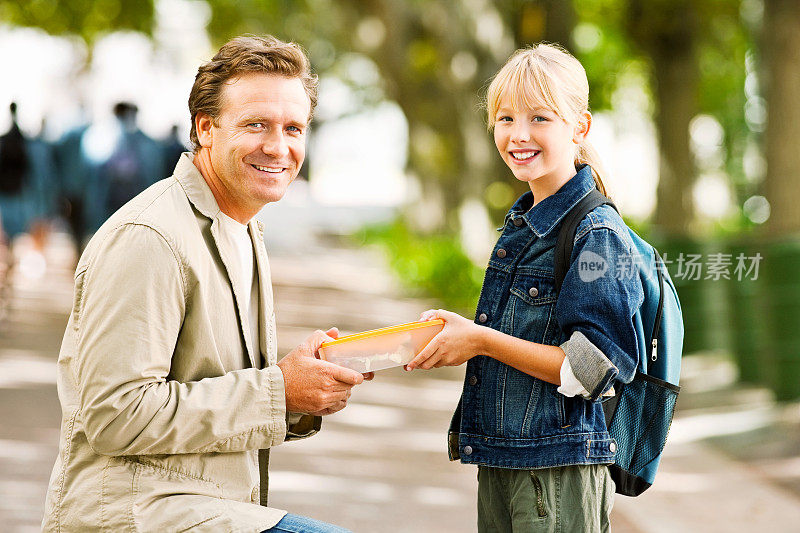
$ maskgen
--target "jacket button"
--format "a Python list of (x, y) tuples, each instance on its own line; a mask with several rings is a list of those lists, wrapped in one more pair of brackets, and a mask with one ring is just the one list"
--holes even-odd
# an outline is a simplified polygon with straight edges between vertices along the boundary
[(535, 287), (531, 287), (528, 292), (531, 297), (537, 297), (539, 293), (538, 289)]
[(478, 379), (477, 376), (473, 375), (469, 377), (468, 380), (469, 385), (474, 386), (478, 383)]
[(500, 258), (505, 258), (507, 254), (506, 250), (502, 248), (501, 248), (497, 250), (496, 255)]
[(487, 314), (483, 313), (482, 313), (478, 316), (478, 320), (480, 323), (484, 323), (487, 322), (488, 318)]
[(464, 455), (470, 456), (473, 452), (473, 450), (471, 446), (468, 445), (464, 447), (463, 451)]
[(514, 226), (519, 227), (523, 225), (524, 223), (523, 217), (522, 219), (521, 217), (513, 220), (513, 222)]
[(609, 450), (611, 453), (615, 453), (617, 448), (617, 447), (616, 443), (612, 441), (609, 445)]

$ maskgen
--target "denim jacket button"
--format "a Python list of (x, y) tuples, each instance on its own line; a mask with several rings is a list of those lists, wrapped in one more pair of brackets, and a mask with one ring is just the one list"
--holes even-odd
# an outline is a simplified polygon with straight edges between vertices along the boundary
[(609, 450), (611, 453), (615, 453), (617, 448), (617, 447), (616, 443), (612, 441), (609, 445)]
[(520, 217), (513, 220), (513, 222), (514, 226), (519, 227), (523, 225), (524, 224), (524, 220)]
[(468, 380), (469, 385), (473, 386), (477, 384), (478, 382), (478, 380), (477, 376), (473, 375), (469, 377)]
[(463, 451), (464, 455), (468, 455), (467, 456), (472, 454), (473, 450), (471, 446), (468, 445), (464, 447)]
[(507, 253), (505, 249), (501, 248), (497, 250), (496, 255), (501, 259), (506, 257)]
[(478, 320), (480, 323), (484, 323), (487, 322), (488, 318), (487, 314), (483, 313), (482, 313), (478, 316)]
[(531, 297), (537, 297), (539, 293), (538, 289), (535, 287), (531, 287), (528, 292)]

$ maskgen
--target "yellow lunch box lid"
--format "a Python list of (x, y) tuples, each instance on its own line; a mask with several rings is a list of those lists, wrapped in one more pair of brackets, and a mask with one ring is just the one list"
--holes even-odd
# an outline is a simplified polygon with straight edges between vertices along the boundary
[(331, 341), (327, 341), (321, 344), (320, 348), (331, 346), (357, 340), (375, 337), (382, 335), (407, 331), (433, 326), (438, 325), (444, 325), (444, 319), (434, 319), (426, 321), (406, 323), (348, 335), (339, 338)]

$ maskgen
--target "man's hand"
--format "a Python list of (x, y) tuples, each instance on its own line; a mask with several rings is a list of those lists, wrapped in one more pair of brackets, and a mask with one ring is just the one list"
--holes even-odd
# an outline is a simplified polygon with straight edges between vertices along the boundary
[(338, 335), (338, 330), (334, 327), (326, 332), (318, 330), (277, 363), (284, 377), (287, 412), (298, 412), (321, 416), (334, 413), (344, 408), (351, 392), (352, 387), (371, 377), (326, 361), (318, 359), (318, 348), (323, 342), (335, 339)]

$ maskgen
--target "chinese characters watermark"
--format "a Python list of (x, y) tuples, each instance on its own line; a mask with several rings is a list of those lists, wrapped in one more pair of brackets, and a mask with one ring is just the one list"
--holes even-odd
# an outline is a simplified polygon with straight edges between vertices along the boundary
[[(760, 253), (752, 255), (724, 253), (696, 254), (685, 254), (680, 252), (675, 260), (670, 259), (666, 253), (662, 258), (663, 262), (671, 273), (673, 278), (684, 280), (729, 280), (734, 279), (738, 281), (750, 280), (754, 281), (758, 279), (760, 263), (763, 257)], [(673, 269), (669, 269), (669, 265), (673, 263), (677, 266)]]
[[(667, 253), (662, 256), (663, 264), (673, 279), (693, 281), (702, 280), (721, 280), (754, 281), (758, 279), (760, 263), (763, 257), (759, 252), (754, 255), (723, 253), (696, 254), (680, 252), (674, 260)], [(631, 279), (638, 274), (645, 261), (653, 261), (638, 254), (623, 254), (610, 261), (594, 252), (585, 249), (578, 257), (576, 264), (579, 277), (583, 282), (589, 282), (608, 276), (618, 279)]]

